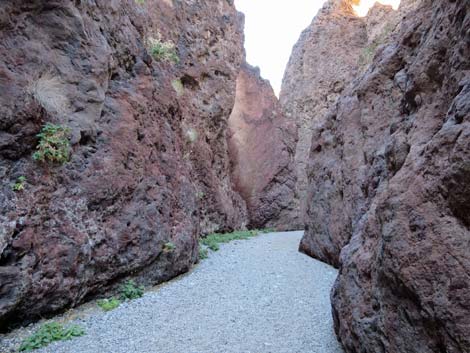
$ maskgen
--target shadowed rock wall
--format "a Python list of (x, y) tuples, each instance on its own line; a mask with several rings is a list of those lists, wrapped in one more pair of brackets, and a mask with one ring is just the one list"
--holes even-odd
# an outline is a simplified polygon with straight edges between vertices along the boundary
[[(243, 228), (248, 221), (245, 203), (232, 187), (226, 138), (227, 122), (234, 103), (237, 75), (244, 57), (242, 28), (244, 20), (229, 0), (180, 1), (148, 0), (140, 4), (133, 0), (61, 1), (26, 0), (21, 2), (6, 0), (0, 3), (0, 177), (0, 326), (4, 328), (13, 321), (29, 319), (73, 305), (112, 286), (121, 279), (132, 276), (145, 284), (158, 283), (185, 271), (197, 260), (197, 240), (200, 233)], [(37, 144), (36, 135), (46, 121), (70, 127), (73, 152), (70, 162), (61, 167), (34, 162), (31, 156)], [(178, 63), (151, 58), (147, 43), (149, 38), (175, 42)], [(15, 193), (10, 187), (19, 176), (26, 176), (25, 191)], [(167, 241), (177, 246), (171, 253), (162, 250)]]
[[(336, 148), (337, 138), (327, 126), (335, 117), (331, 110), (343, 92), (357, 77), (361, 77), (371, 64), (377, 49), (388, 42), (404, 15), (417, 5), (416, 1), (403, 1), (399, 11), (393, 11), (390, 7), (377, 4), (372, 8), (367, 17), (357, 17), (352, 7), (353, 1), (345, 0), (330, 0), (319, 12), (310, 25), (302, 34), (292, 53), (285, 75), (281, 92), (281, 105), (287, 116), (297, 123), (299, 138), (296, 148), (295, 166), (298, 179), (297, 188), (301, 216), (305, 221), (307, 231), (301, 243), (301, 251), (335, 266), (339, 266), (339, 253), (350, 239), (352, 226), (362, 216), (364, 200), (374, 196), (358, 197), (360, 186), (353, 184), (343, 185), (343, 174), (364, 173), (360, 160), (364, 157), (358, 154), (353, 154), (349, 157), (347, 168), (336, 163), (343, 152)], [(341, 132), (350, 140), (354, 141), (358, 135), (357, 126), (351, 126)], [(343, 200), (346, 196), (354, 207), (344, 207)], [(351, 192), (346, 194), (342, 192), (342, 188), (351, 188)], [(310, 158), (311, 153), (318, 155), (321, 158)], [(377, 145), (381, 145), (383, 141), (376, 141)]]
[[(399, 16), (400, 22), (383, 32), (374, 30), (374, 11), (357, 26), (358, 36), (345, 41), (341, 45), (357, 54), (358, 73), (343, 77), (343, 89), (325, 111), (317, 112), (317, 104), (306, 107), (312, 118), (312, 137), (307, 170), (306, 233), (300, 248), (313, 256), (340, 267), (340, 273), (332, 293), (333, 312), (337, 334), (347, 352), (387, 353), (392, 352), (470, 352), (470, 228), (469, 215), (470, 197), (470, 76), (470, 3), (464, 0), (446, 1), (403, 1), (403, 9), (383, 20)], [(310, 89), (313, 101), (317, 98), (316, 88), (335, 84), (336, 78), (314, 74), (335, 60), (335, 40), (331, 51), (301, 39), (289, 64), (302, 67), (305, 77), (298, 82), (307, 82), (311, 73)], [(295, 79), (288, 70), (286, 81), (290, 92), (296, 92)], [(348, 19), (338, 23), (338, 33), (357, 21)], [(303, 107), (284, 93), (285, 106)], [(305, 47), (303, 59), (295, 55)], [(306, 60), (311, 55), (318, 58), (315, 63)], [(366, 35), (362, 43), (354, 39)], [(368, 33), (375, 33), (376, 42)], [(337, 67), (340, 78), (342, 68)], [(315, 22), (310, 32), (315, 32)], [(335, 12), (328, 15), (337, 18)]]
[(269, 82), (261, 78), (259, 70), (244, 63), (237, 79), (237, 91), (235, 105), (229, 120), (229, 126), (230, 136), (229, 143), (233, 177), (236, 187), (246, 202), (249, 214), (250, 226), (254, 228), (274, 228), (279, 230), (300, 229), (301, 227), (298, 217), (298, 211), (294, 201), (295, 185), (296, 179), (294, 170), (293, 157), (296, 140), (294, 123), (290, 120), (285, 119), (273, 90)]

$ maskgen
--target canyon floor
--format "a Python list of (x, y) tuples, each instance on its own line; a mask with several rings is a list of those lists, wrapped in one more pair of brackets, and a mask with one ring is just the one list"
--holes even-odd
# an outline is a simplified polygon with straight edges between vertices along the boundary
[[(329, 293), (337, 273), (334, 268), (312, 259), (298, 252), (298, 245), (303, 232), (268, 233), (248, 240), (236, 241), (222, 246), (218, 252), (213, 252), (189, 273), (170, 282), (147, 291), (142, 298), (125, 303), (113, 311), (103, 312), (92, 302), (69, 312), (56, 320), (76, 323), (86, 329), (86, 335), (69, 341), (57, 342), (34, 352), (43, 353), (127, 353), (131, 352), (144, 353), (291, 353), (342, 353), (333, 331)], [(0, 343), (0, 351), (9, 346), (35, 328), (30, 327), (12, 333)]]

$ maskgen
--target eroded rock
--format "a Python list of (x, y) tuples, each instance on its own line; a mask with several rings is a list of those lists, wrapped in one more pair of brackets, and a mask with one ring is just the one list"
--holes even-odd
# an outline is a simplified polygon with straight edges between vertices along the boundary
[[(0, 6), (0, 173), (2, 178), (0, 198), (0, 327), (5, 328), (13, 321), (20, 321), (72, 306), (130, 276), (145, 284), (161, 282), (187, 270), (197, 259), (197, 237), (202, 233), (242, 228), (248, 223), (245, 203), (234, 190), (229, 171), (228, 147), (226, 142), (227, 122), (234, 103), (236, 80), (243, 57), (243, 18), (229, 1), (97, 1), (93, 2), (28, 0), (20, 3), (6, 0)], [(72, 156), (69, 164), (58, 166), (37, 163), (30, 157), (37, 144), (36, 135), (46, 121), (62, 124), (71, 128)], [(167, 43), (174, 42), (177, 59), (165, 60), (152, 57), (148, 42), (150, 38)], [(13, 193), (11, 186), (20, 175), (26, 176), (25, 191)], [(177, 247), (171, 252), (162, 252), (164, 244), (171, 241)]]
[[(470, 48), (468, 40), (470, 20), (470, 5), (465, 1), (423, 1), (420, 7), (406, 17), (395, 40), (379, 54), (368, 72), (347, 95), (358, 97), (361, 114), (357, 115), (358, 123), (369, 114), (374, 121), (367, 119), (375, 132), (368, 138), (359, 139), (349, 148), (367, 156), (383, 154), (385, 162), (374, 168), (374, 162), (364, 165), (364, 170), (380, 170), (378, 180), (353, 177), (351, 183), (361, 183), (363, 188), (374, 195), (362, 213), (361, 219), (352, 230), (352, 239), (341, 253), (341, 270), (332, 294), (336, 331), (347, 351), (386, 352), (470, 352), (470, 231), (467, 216), (470, 203), (469, 185), (470, 147), (470, 113), (467, 106), (470, 101), (469, 80), (468, 76)], [(393, 80), (401, 71), (407, 78), (404, 92)], [(364, 148), (374, 136), (385, 142), (370, 149)], [(377, 107), (377, 113), (370, 113), (370, 107)], [(348, 111), (344, 110), (342, 116), (347, 117)]]
[(229, 120), (229, 126), (230, 136), (229, 143), (232, 166), (232, 171), (236, 188), (247, 203), (251, 228), (273, 228), (281, 230), (301, 229), (298, 217), (298, 210), (294, 201), (295, 185), (295, 177), (293, 161), (293, 154), (296, 140), (295, 127), (292, 121), (285, 119), (273, 90), (269, 82), (261, 78), (259, 70), (245, 64), (240, 71), (237, 81), (237, 91), (235, 105)]
[[(392, 352), (470, 352), (470, 336), (470, 232), (467, 214), (470, 201), (468, 171), (470, 160), (469, 68), (470, 46), (470, 4), (466, 0), (444, 1), (403, 1), (404, 7), (394, 16), (400, 16), (400, 22), (378, 46), (375, 42), (371, 62), (354, 75), (345, 78), (345, 87), (325, 111), (318, 113), (315, 106), (307, 106), (307, 111), (299, 116), (300, 122), (312, 112), (312, 136), (308, 172), (306, 233), (300, 248), (313, 256), (340, 267), (340, 273), (332, 293), (333, 312), (337, 334), (347, 352), (387, 353)], [(316, 94), (315, 88), (334, 84), (336, 78), (314, 75), (324, 64), (327, 68), (333, 58), (335, 40), (331, 51), (320, 44), (313, 46), (301, 39), (295, 50), (300, 54), (302, 46), (306, 48), (302, 59), (294, 53), (291, 64), (303, 70), (298, 90), (305, 90), (301, 83), (311, 78), (311, 93)], [(366, 17), (356, 29), (358, 34), (373, 33)], [(345, 47), (351, 46), (351, 53), (360, 53), (362, 44), (352, 40), (342, 42)], [(286, 75), (292, 91), (296, 93), (295, 78), (288, 70)], [(292, 107), (302, 107), (301, 100), (284, 96)], [(307, 61), (310, 55), (317, 58), (316, 63)], [(344, 20), (338, 24), (345, 29)], [(303, 34), (314, 32), (314, 27)]]

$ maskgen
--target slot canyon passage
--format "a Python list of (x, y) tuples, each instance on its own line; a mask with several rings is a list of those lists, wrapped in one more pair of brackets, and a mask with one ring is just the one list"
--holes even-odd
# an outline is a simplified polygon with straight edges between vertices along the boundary
[(390, 353), (470, 353), (470, 0), (401, 0), (399, 8), (373, 2), (366, 16), (359, 16), (360, 0), (327, 0), (295, 44), (284, 75), (279, 100), (258, 69), (246, 63), (244, 45), (244, 17), (230, 0), (1, 0), (0, 9), (0, 353), (39, 348), (39, 352), (117, 352)]

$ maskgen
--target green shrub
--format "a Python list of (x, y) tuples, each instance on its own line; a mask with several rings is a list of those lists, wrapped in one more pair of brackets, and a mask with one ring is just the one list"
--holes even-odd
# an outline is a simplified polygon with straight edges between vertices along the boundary
[(196, 142), (198, 140), (199, 134), (197, 130), (193, 128), (189, 128), (185, 131), (185, 135), (189, 143), (190, 142), (192, 144)]
[(203, 246), (200, 242), (199, 249), (199, 260), (202, 260), (208, 258), (208, 252), (207, 248), (203, 247)]
[(64, 126), (48, 123), (43, 126), (41, 131), (37, 136), (39, 139), (37, 150), (33, 155), (33, 159), (42, 162), (47, 162), (63, 164), (69, 160), (71, 148), (69, 139), (70, 129)]
[(55, 341), (65, 340), (69, 340), (75, 337), (81, 336), (85, 334), (85, 331), (80, 326), (74, 325), (65, 328), (60, 324), (56, 322), (53, 322), (42, 325), (34, 334), (24, 340), (20, 346), (19, 351), (29, 351), (37, 349), (46, 346), (51, 343)]
[(359, 58), (359, 65), (363, 66), (368, 65), (372, 62), (376, 52), (379, 46), (385, 43), (390, 34), (393, 30), (393, 27), (390, 23), (384, 26), (382, 31), (368, 46), (363, 49), (361, 54)]
[(179, 59), (178, 55), (176, 51), (175, 44), (171, 41), (163, 41), (160, 34), (158, 34), (157, 38), (150, 37), (148, 40), (148, 48), (152, 57), (158, 61), (165, 61), (169, 62), (178, 63)]
[(172, 86), (175, 91), (176, 92), (178, 97), (182, 96), (184, 93), (184, 86), (181, 80), (180, 79), (176, 79), (172, 81)]
[(168, 242), (164, 244), (163, 251), (166, 252), (172, 252), (176, 249), (176, 245), (172, 242)]
[(15, 184), (12, 185), (12, 190), (16, 192), (23, 191), (25, 187), (26, 178), (25, 176), (21, 176), (19, 177), (18, 177), (15, 183)]
[(196, 197), (201, 200), (205, 197), (205, 193), (201, 191), (197, 191), (199, 192), (196, 192)]
[(145, 4), (145, 0), (135, 0), (135, 4), (136, 3), (140, 5), (141, 5)]
[(250, 238), (255, 236), (259, 234), (259, 231), (255, 230), (248, 230), (244, 231), (236, 231), (231, 233), (225, 234), (216, 233), (208, 235), (200, 240), (200, 243), (206, 246), (213, 251), (218, 251), (220, 247), (219, 248), (219, 244), (223, 243), (227, 243), (234, 240), (241, 240)]
[(116, 308), (120, 305), (121, 301), (119, 299), (112, 297), (113, 298), (98, 300), (97, 305), (104, 311), (108, 311), (112, 310)]
[(275, 232), (275, 229), (271, 228), (267, 228), (259, 230), (258, 231), (258, 232), (264, 234), (271, 233)]
[(142, 286), (137, 286), (135, 282), (132, 280), (128, 280), (128, 281), (120, 286), (119, 291), (119, 297), (122, 301), (127, 300), (131, 300), (139, 298), (143, 296), (144, 292), (144, 287)]

